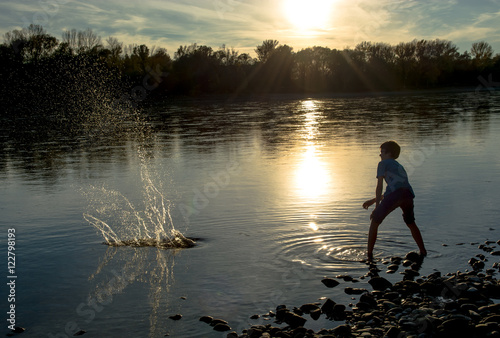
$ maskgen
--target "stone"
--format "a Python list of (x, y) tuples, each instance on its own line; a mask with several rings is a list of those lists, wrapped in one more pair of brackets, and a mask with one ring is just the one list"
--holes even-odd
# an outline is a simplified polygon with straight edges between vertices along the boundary
[(210, 324), (212, 322), (213, 318), (214, 317), (208, 316), (204, 316), (200, 317), (199, 321), (206, 322), (204, 323)]
[(358, 288), (346, 287), (344, 290), (346, 294), (352, 295), (354, 294), (358, 295), (364, 293), (369, 291), (363, 288)]
[(221, 323), (217, 323), (213, 328), (213, 330), (221, 332), (223, 332), (231, 330), (230, 326), (227, 324)]
[(349, 325), (345, 324), (343, 325), (337, 326), (337, 327), (333, 329), (333, 333), (337, 336), (335, 337), (344, 337), (346, 338), (351, 336), (351, 328)]
[(309, 314), (313, 320), (318, 320), (321, 315), (321, 309), (317, 308), (319, 309), (314, 310), (309, 312)]
[(329, 288), (332, 288), (340, 284), (339, 282), (331, 278), (324, 278), (322, 281), (323, 284)]
[[(79, 331), (73, 334), (73, 336), (79, 336), (83, 335), (88, 331), (83, 330), (79, 330)], [(24, 331), (24, 328), (23, 331), (17, 331), (19, 332), (14, 331), (14, 332), (19, 333)]]
[(328, 298), (322, 306), (321, 309), (322, 313), (324, 313), (328, 315), (332, 313), (335, 305), (337, 304), (332, 300)]
[(312, 303), (308, 303), (301, 306), (300, 309), (303, 313), (309, 314), (312, 311), (314, 311), (320, 308), (319, 307), (317, 304)]
[(392, 288), (393, 284), (386, 279), (382, 277), (374, 277), (370, 279), (368, 283), (372, 286), (374, 290), (383, 291), (389, 288)]
[(183, 317), (182, 316), (181, 314), (177, 314), (175, 315), (169, 316), (170, 319), (175, 320), (179, 320)]
[(303, 317), (291, 312), (289, 312), (285, 314), (285, 318), (284, 321), (293, 329), (304, 325), (307, 320), (304, 318)]
[(408, 253), (407, 253), (404, 259), (413, 262), (421, 262), (422, 260), (422, 256), (418, 253), (414, 252), (410, 252)]
[(227, 321), (220, 319), (213, 319), (210, 323), (211, 326), (215, 326), (219, 324), (226, 324), (227, 326), (228, 322)]

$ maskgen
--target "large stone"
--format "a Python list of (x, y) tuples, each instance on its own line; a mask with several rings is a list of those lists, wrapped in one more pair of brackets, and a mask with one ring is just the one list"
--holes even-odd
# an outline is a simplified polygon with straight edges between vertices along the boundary
[(218, 323), (212, 328), (216, 331), (222, 332), (231, 330), (231, 327), (227, 324), (222, 323)]
[(285, 314), (285, 319), (284, 321), (293, 329), (304, 325), (307, 320), (304, 318), (303, 317), (291, 312), (289, 312)]
[(392, 287), (392, 283), (390, 282), (386, 279), (382, 277), (374, 277), (369, 280), (369, 284), (373, 287), (374, 290), (383, 291), (387, 289)]
[(334, 279), (330, 278), (324, 278), (322, 281), (323, 284), (329, 288), (332, 288), (340, 284), (339, 282)]

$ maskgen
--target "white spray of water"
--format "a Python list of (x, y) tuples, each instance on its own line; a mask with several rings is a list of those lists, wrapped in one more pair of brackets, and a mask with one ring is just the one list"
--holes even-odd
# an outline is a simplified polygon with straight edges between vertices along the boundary
[(163, 248), (182, 248), (194, 246), (194, 241), (184, 236), (175, 228), (171, 213), (172, 205), (171, 201), (165, 198), (154, 182), (149, 167), (150, 167), (142, 157), (141, 162), (141, 180), (143, 187), (143, 208), (139, 209), (125, 196), (119, 191), (103, 187), (92, 186), (85, 194), (89, 201), (89, 211), (82, 216), (101, 233), (106, 244), (114, 246), (153, 246)]

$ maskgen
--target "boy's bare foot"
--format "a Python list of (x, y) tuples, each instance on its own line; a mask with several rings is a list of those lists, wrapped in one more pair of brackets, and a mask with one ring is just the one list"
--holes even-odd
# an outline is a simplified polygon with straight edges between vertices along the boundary
[(373, 253), (367, 253), (367, 260), (368, 262), (372, 262), (373, 260)]
[(422, 257), (426, 257), (427, 255), (427, 251), (425, 250), (421, 251), (420, 250), (420, 254)]

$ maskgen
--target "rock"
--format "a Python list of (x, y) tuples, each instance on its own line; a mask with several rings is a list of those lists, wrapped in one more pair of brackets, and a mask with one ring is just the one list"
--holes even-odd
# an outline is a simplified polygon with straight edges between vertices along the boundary
[(482, 319), (480, 323), (485, 324), (483, 323), (488, 323), (492, 322), (495, 323), (500, 324), (500, 315), (497, 314), (488, 316), (487, 317)]
[[(73, 336), (79, 336), (83, 335), (88, 331), (83, 330), (79, 330), (79, 331), (73, 334)], [(23, 331), (19, 331), (22, 332), (25, 330), (23, 328)], [(17, 333), (19, 333), (18, 331)]]
[(392, 271), (393, 270), (395, 271), (399, 269), (399, 264), (392, 264), (388, 266), (387, 269)]
[(209, 316), (203, 316), (201, 317), (200, 317), (199, 321), (205, 322), (205, 323), (209, 324), (213, 321), (213, 317)]
[(249, 318), (252, 319), (256, 319), (260, 318), (260, 315), (256, 314), (253, 315)]
[(319, 309), (314, 310), (309, 313), (312, 319), (314, 320), (318, 320), (321, 315), (321, 309), (317, 308)]
[(328, 317), (333, 311), (334, 307), (336, 304), (333, 300), (329, 299), (328, 298), (322, 306), (321, 309), (322, 313), (325, 313)]
[(339, 282), (331, 278), (324, 278), (322, 281), (323, 284), (329, 288), (332, 288), (340, 284)]
[(13, 330), (11, 330), (11, 332), (16, 333), (21, 333), (25, 331), (26, 329), (22, 327), (18, 326), (15, 326)]
[(304, 318), (303, 317), (291, 312), (287, 312), (289, 313), (285, 314), (285, 319), (284, 321), (293, 329), (304, 325), (307, 320)]
[(337, 336), (335, 337), (343, 337), (347, 338), (351, 336), (351, 328), (349, 325), (345, 324), (346, 325), (340, 325), (333, 329), (333, 333)]
[(177, 314), (175, 315), (169, 316), (170, 319), (175, 320), (179, 320), (183, 317), (182, 316), (181, 314)]
[(223, 332), (231, 330), (230, 326), (226, 324), (222, 323), (218, 323), (212, 328), (216, 331)]
[(493, 251), (489, 254), (496, 256), (500, 256), (500, 250), (496, 250), (498, 251)]
[(352, 281), (353, 279), (353, 277), (348, 275), (337, 275), (336, 278), (341, 279), (342, 279), (347, 282), (348, 281)]
[(411, 252), (407, 253), (404, 259), (413, 262), (422, 262), (422, 256), (418, 253), (414, 252)]
[(372, 286), (374, 290), (383, 291), (387, 289), (392, 287), (392, 283), (390, 282), (386, 279), (382, 277), (374, 277), (370, 279), (368, 283)]
[(300, 310), (304, 313), (308, 314), (312, 311), (318, 310), (319, 308), (320, 307), (316, 304), (310, 303), (306, 304), (305, 304), (300, 307)]
[(229, 333), (228, 333), (226, 337), (227, 338), (238, 338), (238, 336), (237, 332), (233, 331)]
[(354, 294), (358, 295), (369, 291), (367, 290), (362, 288), (358, 288), (346, 287), (344, 290), (346, 294), (352, 295)]
[(398, 327), (394, 326), (390, 326), (388, 330), (386, 332), (384, 337), (391, 338), (399, 338), (400, 336), (401, 331)]
[(227, 325), (228, 323), (227, 321), (220, 319), (213, 319), (210, 323), (210, 325), (215, 327), (215, 326), (219, 324), (223, 324)]

